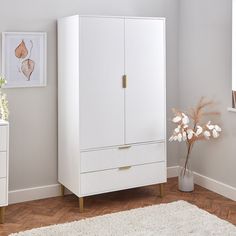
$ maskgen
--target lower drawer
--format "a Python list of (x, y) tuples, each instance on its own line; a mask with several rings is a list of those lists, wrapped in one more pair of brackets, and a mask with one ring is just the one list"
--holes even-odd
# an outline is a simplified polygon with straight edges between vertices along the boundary
[(7, 161), (6, 152), (0, 152), (0, 178), (5, 178), (7, 173)]
[(5, 182), (7, 182), (5, 178), (1, 178), (0, 181), (0, 206), (6, 205), (7, 198), (6, 195), (7, 197), (7, 192), (5, 191), (7, 191), (6, 187), (7, 183)]
[(159, 163), (155, 163), (136, 166), (133, 166), (129, 168), (124, 168), (120, 169), (120, 168), (102, 171), (81, 174), (81, 195), (85, 196), (114, 191), (143, 186), (166, 182), (166, 162), (161, 162)]

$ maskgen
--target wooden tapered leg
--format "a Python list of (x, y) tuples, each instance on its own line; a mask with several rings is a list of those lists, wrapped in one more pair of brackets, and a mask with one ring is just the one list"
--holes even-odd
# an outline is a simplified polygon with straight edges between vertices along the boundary
[(160, 195), (161, 198), (165, 197), (164, 196), (164, 184), (163, 183), (159, 185)]
[(65, 188), (62, 184), (61, 186), (61, 195), (64, 196), (65, 194)]
[(81, 197), (79, 199), (79, 207), (81, 214), (84, 210), (84, 199), (85, 198)]
[(5, 207), (1, 207), (0, 210), (0, 223), (3, 224), (5, 219)]

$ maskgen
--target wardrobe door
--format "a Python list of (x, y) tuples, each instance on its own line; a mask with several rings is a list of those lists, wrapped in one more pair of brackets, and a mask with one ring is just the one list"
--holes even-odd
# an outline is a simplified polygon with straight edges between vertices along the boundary
[(127, 88), (125, 94), (126, 107), (125, 114), (126, 127), (125, 142), (128, 143), (132, 143), (152, 141), (165, 139), (165, 20), (149, 19), (125, 19), (125, 73), (127, 76)]
[(119, 145), (124, 143), (124, 90), (122, 87), (122, 77), (124, 73), (124, 18), (92, 17), (80, 17), (80, 30), (79, 34), (80, 46), (80, 85), (80, 143), (82, 149)]

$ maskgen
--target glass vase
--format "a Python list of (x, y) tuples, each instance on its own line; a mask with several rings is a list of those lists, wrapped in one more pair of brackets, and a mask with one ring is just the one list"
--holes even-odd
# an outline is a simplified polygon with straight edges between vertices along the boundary
[(180, 191), (187, 192), (192, 192), (194, 189), (194, 177), (193, 172), (191, 166), (191, 161), (189, 158), (186, 164), (186, 159), (182, 159), (182, 161), (180, 163), (178, 179), (178, 188)]

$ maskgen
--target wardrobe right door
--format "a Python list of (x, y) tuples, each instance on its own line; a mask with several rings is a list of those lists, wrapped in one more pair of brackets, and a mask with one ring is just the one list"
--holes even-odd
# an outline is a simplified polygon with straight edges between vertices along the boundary
[(165, 140), (165, 115), (166, 111), (165, 104), (165, 23), (164, 19), (145, 19), (129, 18), (125, 20), (125, 73), (127, 77), (127, 87), (125, 91), (125, 143), (134, 143)]

